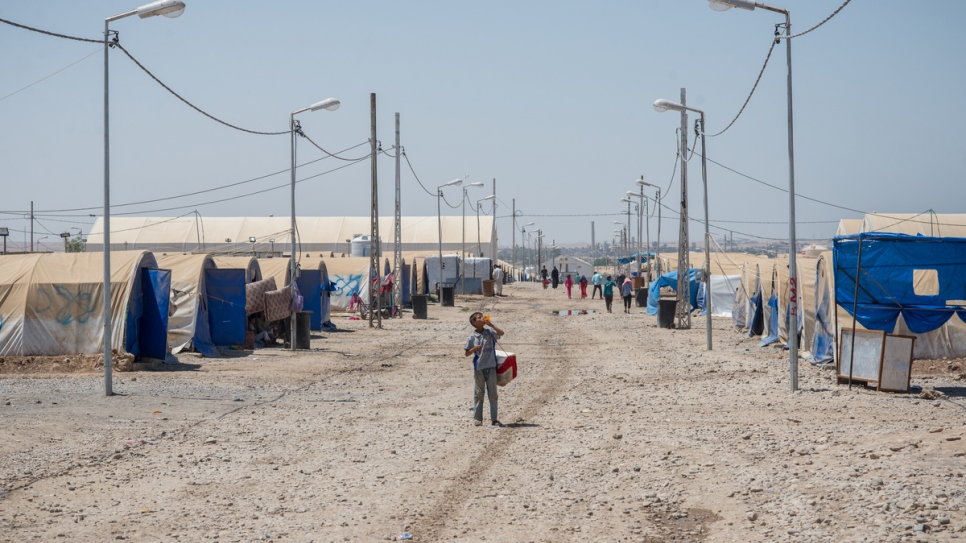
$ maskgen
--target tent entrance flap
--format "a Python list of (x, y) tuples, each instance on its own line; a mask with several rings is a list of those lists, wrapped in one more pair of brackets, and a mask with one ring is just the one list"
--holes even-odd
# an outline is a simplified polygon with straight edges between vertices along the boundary
[(241, 345), (245, 344), (246, 326), (245, 303), (245, 270), (239, 269), (207, 269), (205, 274), (207, 305), (210, 328), (211, 340), (214, 345)]
[(166, 358), (167, 350), (167, 338), (169, 299), (171, 276), (170, 270), (164, 270), (143, 268), (141, 272), (142, 300), (143, 307), (140, 322), (139, 336), (140, 356), (162, 360)]

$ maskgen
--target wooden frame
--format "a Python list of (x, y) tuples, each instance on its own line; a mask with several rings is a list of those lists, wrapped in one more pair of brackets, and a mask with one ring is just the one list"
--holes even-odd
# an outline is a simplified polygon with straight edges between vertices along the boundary
[[(872, 330), (858, 330), (851, 328), (843, 328), (841, 331), (836, 362), (837, 374), (840, 379), (850, 379), (849, 371), (851, 367), (851, 380), (869, 383), (873, 382), (878, 383), (881, 373), (882, 362), (885, 350), (886, 336), (885, 332)], [(855, 357), (860, 362), (853, 364), (852, 357), (852, 345), (855, 341)], [(844, 365), (846, 354), (848, 358), (848, 366)]]
[[(894, 392), (908, 392), (911, 382), (911, 369), (916, 337), (912, 336), (886, 334), (885, 347), (879, 371), (880, 379), (876, 390)], [(908, 354), (904, 349), (908, 348)]]

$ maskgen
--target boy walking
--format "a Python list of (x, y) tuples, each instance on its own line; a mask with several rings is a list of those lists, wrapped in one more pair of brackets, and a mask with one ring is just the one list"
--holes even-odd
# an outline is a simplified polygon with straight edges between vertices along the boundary
[(471, 324), (475, 329), (466, 341), (465, 348), (465, 356), (474, 355), (473, 361), (474, 371), (474, 426), (482, 426), (483, 412), (484, 389), (488, 398), (490, 410), (491, 428), (496, 428), (504, 426), (498, 420), (498, 408), (496, 344), (497, 339), (504, 335), (504, 331), (489, 321), (485, 319), (482, 313), (476, 312), (471, 315), (469, 319)]
[(616, 284), (612, 280), (612, 276), (608, 275), (606, 280), (603, 285), (603, 296), (606, 304), (606, 308), (608, 313), (612, 313), (613, 289)]

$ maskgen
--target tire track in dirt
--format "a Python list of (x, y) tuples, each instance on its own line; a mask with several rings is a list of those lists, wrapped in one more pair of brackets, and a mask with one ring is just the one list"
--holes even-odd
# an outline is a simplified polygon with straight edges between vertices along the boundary
[[(512, 428), (505, 428), (476, 455), (467, 462), (464, 470), (448, 477), (451, 481), (446, 488), (435, 497), (419, 522), (413, 526), (413, 535), (424, 541), (437, 541), (442, 539), (441, 533), (488, 476), (500, 463), (496, 458), (504, 456), (507, 450), (518, 437)], [(543, 369), (536, 381), (544, 384), (536, 394), (526, 396), (526, 403), (515, 408), (518, 418), (527, 421), (535, 419), (551, 400), (570, 387), (568, 383), (576, 365), (576, 355), (569, 349), (554, 349), (544, 344), (529, 356), (537, 356), (544, 360), (554, 359), (552, 364), (543, 364)], [(526, 310), (516, 313), (529, 313), (534, 319), (543, 314), (537, 328), (545, 330), (552, 329), (549, 325), (554, 317), (535, 308), (538, 304), (529, 304)], [(582, 344), (584, 332), (577, 322), (566, 328), (568, 343)]]

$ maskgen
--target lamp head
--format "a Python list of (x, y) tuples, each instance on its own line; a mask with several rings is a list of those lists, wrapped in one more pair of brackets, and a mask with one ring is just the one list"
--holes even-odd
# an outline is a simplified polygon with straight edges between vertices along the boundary
[(535, 225), (535, 223), (531, 222), (526, 224), (521, 228), (526, 228), (526, 227)]
[(664, 99), (657, 99), (653, 104), (654, 109), (659, 112), (663, 112), (671, 110), (681, 111), (685, 109), (681, 104)]
[(159, 0), (139, 7), (136, 11), (138, 16), (143, 19), (149, 17), (161, 15), (170, 18), (177, 18), (182, 14), (185, 8), (185, 2), (178, 0)]
[(726, 11), (734, 7), (750, 11), (754, 10), (756, 6), (754, 0), (709, 0), (709, 6), (712, 10), (721, 12)]
[(441, 185), (438, 188), (440, 189), (447, 186), (457, 186), (461, 185), (462, 181), (462, 179), (456, 179)]
[(490, 195), (488, 196), (483, 198), (477, 201), (479, 202), (488, 201), (486, 200), (491, 200), (495, 199), (495, 195)]
[(485, 185), (481, 182), (473, 182), (475, 183), (470, 183), (464, 186), (467, 187), (482, 187)]
[(309, 109), (311, 111), (317, 111), (320, 109), (325, 109), (329, 111), (334, 111), (340, 108), (341, 103), (338, 99), (334, 98), (328, 98), (310, 106)]
[(254, 243), (256, 242), (256, 238), (254, 237), (249, 237), (249, 242)]
[(632, 201), (628, 198), (624, 197), (626, 198), (622, 198), (619, 200), (623, 203), (632, 203)]

